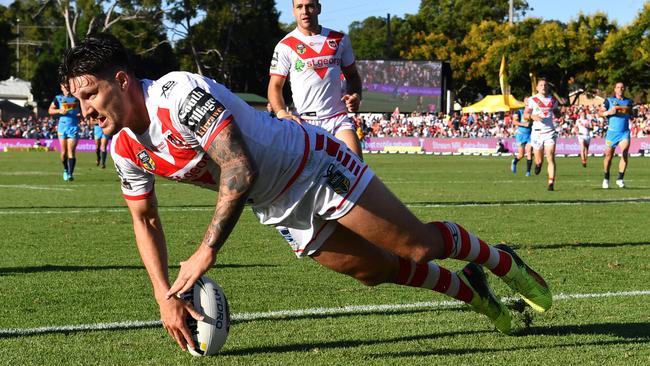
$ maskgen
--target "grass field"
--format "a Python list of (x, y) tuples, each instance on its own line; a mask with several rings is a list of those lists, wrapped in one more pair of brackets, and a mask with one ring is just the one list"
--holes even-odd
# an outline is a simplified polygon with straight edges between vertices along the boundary
[[(366, 155), (369, 165), (422, 220), (455, 220), (490, 243), (510, 242), (531, 265), (545, 276), (556, 297), (554, 307), (543, 315), (514, 314), (517, 331), (512, 337), (496, 333), (487, 319), (434, 292), (390, 285), (367, 288), (351, 279), (325, 270), (309, 259), (298, 260), (274, 229), (259, 225), (248, 208), (209, 274), (221, 284), (229, 299), (234, 320), (229, 338), (220, 355), (199, 359), (182, 352), (155, 321), (160, 319), (147, 277), (136, 250), (130, 221), (113, 168), (102, 170), (94, 166), (94, 154), (80, 154), (74, 182), (62, 182), (57, 153), (0, 153), (0, 364), (5, 365), (497, 365), (650, 365), (650, 260), (649, 218), (650, 214), (650, 158), (632, 158), (624, 189), (600, 190), (602, 158), (591, 158), (587, 170), (581, 167), (577, 158), (559, 158), (556, 192), (546, 192), (545, 176), (529, 177), (509, 173), (509, 158), (406, 155)], [(178, 271), (177, 263), (190, 255), (198, 244), (212, 214), (215, 193), (159, 179), (156, 187), (168, 242), (172, 276)], [(489, 279), (498, 295), (513, 296), (506, 286), (493, 277)], [(446, 259), (442, 264), (451, 269), (460, 269), (464, 263)]]

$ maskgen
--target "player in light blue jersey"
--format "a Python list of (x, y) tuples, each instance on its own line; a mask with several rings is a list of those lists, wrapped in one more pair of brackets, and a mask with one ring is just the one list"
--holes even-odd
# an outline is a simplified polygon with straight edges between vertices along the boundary
[(74, 179), (73, 174), (76, 162), (76, 150), (79, 132), (78, 128), (80, 109), (78, 99), (71, 95), (65, 86), (61, 85), (62, 94), (55, 96), (48, 110), (49, 115), (59, 115), (58, 130), (57, 128), (61, 149), (61, 160), (64, 168), (63, 177), (64, 181), (71, 181)]
[(516, 128), (515, 136), (517, 147), (517, 153), (511, 164), (511, 171), (515, 174), (518, 161), (522, 159), (526, 154), (526, 175), (527, 177), (531, 176), (532, 158), (531, 131), (531, 121), (521, 121), (521, 110), (514, 112), (512, 118), (513, 124)]
[(103, 132), (96, 119), (89, 117), (88, 119), (91, 125), (93, 125), (93, 134), (95, 142), (96, 152), (96, 165), (99, 166), (101, 165), (102, 170), (106, 168), (107, 149), (108, 143), (110, 136), (104, 133)]
[(633, 105), (633, 101), (624, 96), (625, 85), (622, 81), (615, 84), (615, 96), (608, 97), (604, 102), (600, 112), (603, 117), (608, 118), (608, 130), (606, 136), (606, 141), (604, 165), (604, 179), (602, 184), (602, 188), (609, 189), (609, 177), (611, 162), (615, 152), (616, 147), (620, 145), (620, 157), (616, 184), (621, 188), (625, 188), (624, 175), (627, 167), (630, 142), (630, 130), (629, 126)]

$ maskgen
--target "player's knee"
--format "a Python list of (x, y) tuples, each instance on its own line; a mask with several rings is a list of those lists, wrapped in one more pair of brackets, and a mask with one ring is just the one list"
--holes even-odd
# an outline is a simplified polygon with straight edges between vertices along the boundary
[(364, 285), (369, 287), (373, 287), (381, 284), (387, 282), (387, 277), (383, 276), (376, 272), (370, 271), (360, 271), (352, 275), (355, 279)]

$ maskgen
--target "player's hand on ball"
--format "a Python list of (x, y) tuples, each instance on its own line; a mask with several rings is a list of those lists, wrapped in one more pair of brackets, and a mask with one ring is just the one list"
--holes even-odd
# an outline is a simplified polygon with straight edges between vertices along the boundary
[(187, 291), (192, 288), (193, 284), (213, 265), (216, 259), (216, 250), (202, 243), (192, 256), (185, 261), (180, 263), (180, 270), (177, 278), (166, 294), (167, 299)]
[(188, 345), (194, 348), (196, 347), (190, 330), (187, 325), (186, 320), (188, 314), (197, 320), (202, 320), (204, 319), (203, 315), (196, 311), (189, 302), (176, 297), (173, 297), (163, 300), (159, 303), (161, 316), (162, 325), (168, 333), (185, 352)]

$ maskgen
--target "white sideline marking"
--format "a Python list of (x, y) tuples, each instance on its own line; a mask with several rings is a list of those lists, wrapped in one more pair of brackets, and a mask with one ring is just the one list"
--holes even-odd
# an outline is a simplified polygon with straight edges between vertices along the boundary
[(19, 185), (0, 185), (0, 188), (18, 188), (23, 189), (42, 190), (46, 190), (65, 191), (73, 191), (73, 189), (69, 188), (60, 188), (49, 186), (38, 186), (21, 184)]
[[(452, 207), (480, 207), (515, 206), (560, 206), (583, 205), (594, 205), (627, 204), (643, 204), (650, 203), (650, 197), (637, 197), (635, 198), (626, 198), (601, 200), (570, 202), (559, 202), (555, 201), (547, 202), (502, 202), (470, 203), (452, 204), (454, 203), (428, 204), (405, 204), (410, 208), (429, 208)], [(68, 214), (91, 213), (114, 213), (129, 212), (126, 206), (122, 208), (99, 209), (51, 210), (13, 210), (7, 211), (0, 209), (0, 215), (11, 215), (24, 214), (28, 215), (49, 214)], [(214, 207), (159, 207), (159, 211), (189, 212), (196, 211), (214, 211)]]
[[(296, 318), (312, 315), (334, 315), (354, 313), (368, 313), (411, 309), (442, 308), (463, 305), (461, 301), (445, 301), (422, 302), (407, 304), (389, 304), (350, 306), (327, 308), (317, 308), (263, 312), (257, 312), (233, 314), (231, 318), (233, 322), (271, 319)], [(162, 322), (157, 321), (132, 321), (108, 323), (85, 324), (65, 326), (53, 326), (33, 328), (26, 328), (0, 329), (0, 338), (5, 337), (25, 336), (52, 333), (60, 333), (86, 331), (94, 331), (124, 329), (148, 328), (160, 326)], [(650, 295), (650, 290), (635, 290), (633, 291), (575, 294), (565, 294), (561, 293), (552, 297), (556, 301), (564, 301), (580, 299), (646, 296)], [(515, 300), (509, 297), (505, 300)]]

